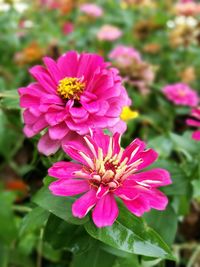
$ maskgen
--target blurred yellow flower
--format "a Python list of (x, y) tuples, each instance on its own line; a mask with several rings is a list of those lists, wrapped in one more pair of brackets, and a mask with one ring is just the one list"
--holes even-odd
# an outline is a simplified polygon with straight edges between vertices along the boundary
[(131, 110), (128, 106), (127, 106), (123, 107), (123, 108), (122, 112), (120, 116), (122, 120), (126, 122), (132, 119), (134, 119), (138, 117), (139, 115), (140, 114), (136, 111)]

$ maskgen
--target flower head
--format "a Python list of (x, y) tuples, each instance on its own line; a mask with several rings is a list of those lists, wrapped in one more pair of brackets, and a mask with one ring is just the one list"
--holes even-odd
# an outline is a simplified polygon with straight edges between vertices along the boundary
[(58, 178), (58, 180), (50, 184), (49, 188), (54, 195), (63, 196), (71, 196), (80, 194), (84, 194), (75, 201), (72, 207), (72, 212), (75, 217), (82, 218), (92, 209), (92, 218), (97, 227), (111, 226), (118, 216), (118, 208), (115, 197), (120, 198), (128, 209), (137, 216), (141, 216), (152, 208), (160, 210), (164, 210), (168, 201), (166, 196), (156, 188), (167, 185), (171, 183), (169, 174), (166, 170), (158, 168), (141, 172), (141, 170), (152, 164), (157, 158), (157, 153), (151, 149), (145, 149), (145, 143), (136, 138), (125, 150), (120, 147), (120, 134), (117, 133), (112, 137), (105, 135), (100, 131), (96, 131), (84, 137), (84, 142), (72, 142), (65, 146), (65, 152), (73, 159), (78, 162), (56, 162), (49, 170), (49, 175)]
[(36, 83), (32, 83), (27, 87), (19, 89), (20, 99), (20, 106), (25, 109), (23, 116), (25, 124), (24, 132), (28, 138), (42, 132), (43, 135), (40, 140), (38, 146), (39, 151), (47, 155), (55, 153), (59, 147), (78, 135), (85, 135), (91, 128), (102, 129), (106, 128), (111, 129), (116, 125), (122, 125), (116, 131), (123, 132), (126, 127), (124, 122), (119, 118), (123, 107), (131, 104), (131, 102), (124, 87), (122, 86), (120, 77), (116, 68), (110, 68), (103, 58), (95, 54), (85, 53), (79, 54), (73, 51), (70, 51), (59, 58), (57, 62), (45, 56), (44, 61), (46, 68), (42, 66), (36, 66), (30, 69), (32, 76), (36, 79)]
[(110, 59), (114, 61), (117, 65), (125, 67), (132, 65), (133, 61), (139, 62), (143, 61), (141, 59), (140, 53), (132, 47), (122, 45), (118, 45), (110, 52), (109, 57)]
[(198, 95), (197, 93), (186, 84), (182, 83), (178, 83), (174, 84), (168, 85), (163, 88), (163, 92), (167, 98), (169, 100), (175, 104), (177, 105), (190, 106), (192, 107), (197, 105), (199, 100)]
[[(191, 113), (191, 117), (193, 117), (193, 119), (190, 119), (192, 118), (186, 120), (187, 125), (200, 128), (200, 107), (199, 107), (192, 109)], [(192, 137), (194, 140), (199, 141), (200, 141), (200, 130), (197, 130), (193, 132)]]
[(120, 38), (122, 36), (122, 32), (118, 27), (110, 25), (106, 25), (102, 26), (99, 30), (97, 34), (97, 39), (101, 41), (111, 41), (111, 42), (116, 40)]
[(91, 3), (84, 3), (86, 4), (82, 4), (80, 7), (80, 10), (87, 15), (91, 17), (97, 18), (102, 16), (103, 15), (103, 11), (101, 7), (95, 4)]
[(175, 10), (177, 14), (187, 16), (194, 16), (199, 14), (200, 12), (200, 4), (195, 2), (194, 0), (182, 0), (178, 2), (175, 6)]
[(129, 46), (119, 45), (118, 45), (110, 52), (109, 57), (112, 61), (113, 65), (117, 67), (120, 71), (120, 74), (124, 77), (125, 81), (138, 88), (142, 94), (146, 95), (149, 91), (149, 86), (153, 81), (155, 77), (155, 74), (152, 66), (143, 60), (139, 52), (134, 48)]

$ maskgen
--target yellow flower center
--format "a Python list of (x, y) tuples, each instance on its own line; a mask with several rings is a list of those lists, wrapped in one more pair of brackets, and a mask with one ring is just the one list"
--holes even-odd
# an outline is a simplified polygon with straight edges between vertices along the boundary
[(122, 120), (126, 122), (132, 119), (134, 119), (138, 117), (139, 115), (140, 114), (136, 111), (131, 110), (128, 106), (124, 106), (126, 107), (123, 107), (122, 112), (120, 116)]
[(78, 78), (67, 77), (59, 81), (59, 83), (57, 89), (58, 94), (64, 99), (66, 100), (69, 99), (80, 100), (80, 96), (83, 91), (85, 87), (85, 83), (79, 80), (81, 79)]

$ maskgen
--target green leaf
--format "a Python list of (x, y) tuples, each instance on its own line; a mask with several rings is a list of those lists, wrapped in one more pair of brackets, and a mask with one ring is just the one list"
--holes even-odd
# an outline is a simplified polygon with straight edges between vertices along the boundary
[[(188, 158), (188, 160), (192, 161), (191, 155), (193, 154), (199, 154), (200, 144), (192, 139), (191, 134), (190, 132), (185, 132), (182, 136), (174, 133), (170, 133), (170, 137), (173, 143), (174, 147), (175, 150), (183, 152)], [(190, 155), (187, 154), (192, 154)]]
[(48, 211), (43, 209), (44, 208), (37, 207), (34, 209), (24, 217), (21, 223), (20, 234), (21, 236), (27, 233), (32, 232), (39, 229), (44, 226), (47, 221), (49, 216), (49, 212)]
[(0, 98), (2, 98), (0, 102), (1, 106), (6, 109), (14, 109), (14, 110), (18, 109), (18, 110), (20, 109), (19, 102), (19, 97), (18, 93), (16, 89), (12, 90), (10, 90), (2, 91), (0, 94)]
[(14, 195), (8, 192), (0, 192), (0, 204), (1, 202), (0, 209), (0, 241), (4, 242), (9, 245), (14, 241), (17, 236), (17, 229), (14, 214), (12, 210), (12, 204), (14, 200)]
[(71, 209), (72, 204), (76, 199), (72, 197), (61, 197), (55, 196), (49, 191), (48, 187), (43, 187), (43, 188), (39, 190), (37, 194), (34, 196), (33, 201), (35, 203), (39, 206), (62, 219), (69, 223), (78, 225), (83, 224), (89, 219), (86, 217), (82, 219), (75, 218), (72, 214)]
[(178, 220), (177, 215), (174, 211), (170, 205), (169, 205), (165, 211), (161, 211), (153, 210), (150, 212), (145, 214), (144, 217), (149, 225), (156, 231), (160, 234), (166, 243), (170, 245), (172, 244), (175, 238), (177, 228)]
[(164, 157), (165, 158), (169, 156), (172, 150), (172, 143), (170, 139), (165, 136), (160, 136), (156, 137), (150, 140), (150, 142), (148, 142), (148, 147), (153, 147), (158, 153), (160, 157)]
[(0, 267), (6, 267), (8, 266), (9, 252), (8, 248), (4, 245), (5, 244), (0, 243)]
[(92, 247), (93, 243), (93, 240), (89, 234), (85, 231), (84, 227), (70, 224), (63, 220), (52, 214), (51, 214), (46, 225), (44, 235), (44, 239), (51, 244), (54, 249), (66, 249), (73, 253), (78, 254), (82, 253), (88, 250)]
[(114, 224), (111, 227), (97, 228), (91, 221), (86, 224), (85, 227), (89, 234), (93, 237), (115, 248), (131, 253), (153, 257), (167, 259), (174, 259), (174, 258), (168, 246), (155, 231), (146, 225), (142, 219), (137, 217), (133, 215), (120, 204), (120, 214), (118, 218)]
[(127, 258), (120, 258), (118, 257), (116, 261), (116, 262), (113, 267), (141, 267), (141, 266), (138, 261), (138, 257), (136, 255), (132, 255)]
[(178, 165), (174, 160), (173, 162), (168, 160), (158, 160), (157, 162), (152, 165), (152, 167), (156, 168), (163, 168), (169, 171), (172, 180), (172, 184), (168, 186), (162, 188), (162, 192), (163, 191), (168, 195), (184, 195), (188, 194), (188, 193), (190, 189), (190, 183), (189, 178), (180, 165)]
[(110, 267), (114, 264), (115, 260), (116, 257), (102, 250), (99, 243), (95, 243), (97, 244), (91, 249), (87, 251), (87, 252), (80, 255), (75, 255), (72, 262), (71, 267), (103, 267)]

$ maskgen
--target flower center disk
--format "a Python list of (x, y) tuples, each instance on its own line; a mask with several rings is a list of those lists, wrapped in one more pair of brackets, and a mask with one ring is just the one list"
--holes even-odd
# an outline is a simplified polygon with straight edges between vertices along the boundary
[(67, 77), (59, 81), (59, 83), (57, 89), (58, 94), (64, 99), (67, 100), (69, 99), (80, 100), (80, 96), (83, 91), (84, 91), (85, 87), (85, 83), (83, 82), (78, 78)]

